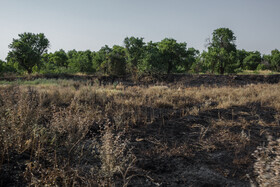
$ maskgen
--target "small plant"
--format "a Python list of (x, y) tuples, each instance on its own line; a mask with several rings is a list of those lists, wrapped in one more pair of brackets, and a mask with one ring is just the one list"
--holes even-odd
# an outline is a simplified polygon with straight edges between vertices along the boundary
[(102, 165), (101, 167), (100, 174), (102, 179), (99, 183), (103, 186), (114, 186), (114, 175), (119, 174), (122, 176), (123, 186), (127, 186), (129, 182), (135, 175), (131, 174), (137, 170), (135, 166), (134, 166), (136, 162), (136, 158), (134, 154), (132, 154), (131, 148), (127, 147), (129, 142), (128, 139), (124, 139), (124, 132), (120, 132), (117, 134), (113, 134), (113, 126), (108, 122), (105, 126), (101, 138), (102, 144), (100, 148), (100, 157)]
[(115, 90), (118, 85), (120, 83), (118, 81), (114, 81), (116, 82), (113, 82), (113, 86)]

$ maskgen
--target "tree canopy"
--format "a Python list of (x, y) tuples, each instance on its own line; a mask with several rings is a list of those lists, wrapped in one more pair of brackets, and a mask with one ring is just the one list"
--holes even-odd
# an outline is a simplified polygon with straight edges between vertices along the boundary
[(262, 59), (260, 52), (256, 51), (254, 52), (248, 52), (247, 56), (244, 58), (243, 63), (243, 68), (246, 70), (253, 70), (257, 69), (258, 65), (261, 63)]
[(280, 71), (280, 51), (276, 49), (274, 50), (272, 50), (271, 53), (271, 64), (274, 70), (276, 71)]
[(0, 60), (0, 72), (12, 72), (23, 73), (27, 71), (28, 75), (33, 72), (44, 73), (94, 73), (117, 76), (130, 75), (136, 78), (145, 73), (152, 74), (191, 73), (216, 73), (220, 74), (229, 73), (236, 73), (248, 70), (257, 70), (268, 69), (274, 71), (280, 71), (280, 53), (278, 49), (272, 50), (270, 54), (263, 55), (258, 51), (249, 51), (237, 49), (236, 44), (236, 37), (233, 31), (228, 28), (217, 28), (212, 34), (207, 43), (207, 50), (201, 52), (193, 47), (187, 48), (187, 42), (179, 42), (172, 38), (165, 38), (158, 42), (151, 41), (146, 43), (142, 37), (126, 37), (123, 42), (123, 46), (115, 45), (112, 48), (106, 45), (98, 51), (92, 51), (88, 50), (82, 51), (71, 50), (66, 52), (62, 49), (47, 54), (50, 43), (44, 34), (23, 33), (9, 45), (10, 50), (5, 62)]
[(213, 72), (217, 72), (221, 74), (223, 74), (226, 72), (230, 73), (233, 69), (231, 66), (232, 66), (236, 59), (236, 47), (235, 42), (236, 38), (234, 35), (233, 31), (232, 31), (228, 28), (220, 28), (213, 31), (212, 35), (212, 39), (208, 44), (208, 52), (205, 58), (206, 62), (211, 70)]
[(16, 62), (30, 74), (31, 72), (32, 74), (32, 68), (36, 65), (40, 63), (42, 55), (47, 52), (47, 50), (50, 44), (49, 45), (49, 40), (47, 39), (43, 33), (36, 34), (30, 33), (28, 33), (18, 34), (19, 38), (17, 39), (13, 39), (13, 42), (8, 46), (11, 50), (8, 54), (7, 58)]
[(137, 68), (138, 64), (140, 61), (143, 55), (144, 50), (144, 46), (145, 44), (143, 40), (144, 40), (144, 38), (128, 37), (127, 36), (124, 40), (124, 44), (126, 53), (127, 62), (128, 64), (132, 69)]

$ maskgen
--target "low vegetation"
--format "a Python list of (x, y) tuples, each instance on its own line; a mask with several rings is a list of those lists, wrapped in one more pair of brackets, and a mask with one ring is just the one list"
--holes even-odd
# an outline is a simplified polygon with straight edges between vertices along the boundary
[(1, 82), (0, 95), (0, 186), (129, 186), (164, 186), (168, 185), (179, 186), (247, 186), (251, 185), (269, 186), (279, 183), (279, 143), (280, 103), (280, 84), (263, 83), (238, 85), (220, 85), (208, 87), (207, 85), (192, 86), (173, 82), (166, 82), (151, 84), (129, 85), (124, 81), (116, 82), (105, 85), (100, 85), (98, 80), (87, 81), (69, 80), (42, 80), (37, 83), (28, 84), (24, 82), (9, 84)]

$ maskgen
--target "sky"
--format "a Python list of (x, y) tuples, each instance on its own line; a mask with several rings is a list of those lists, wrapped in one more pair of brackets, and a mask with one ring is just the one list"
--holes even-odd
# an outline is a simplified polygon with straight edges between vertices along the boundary
[(132, 36), (137, 37), (143, 37), (146, 42), (152, 41), (157, 42), (165, 38), (173, 38), (180, 42), (186, 42), (188, 47), (193, 47), (201, 51), (205, 49), (206, 39), (210, 37), (213, 31), (218, 28), (225, 27), (230, 28), (234, 33), (237, 39), (236, 44), (238, 49), (244, 49), (249, 51), (253, 51), (257, 50), (264, 54), (269, 54), (272, 49), (280, 49), (280, 0), (165, 0), (0, 0), (0, 59), (4, 60), (9, 50), (8, 45), (12, 42), (13, 38), (18, 38), (18, 34), (25, 32), (40, 33), (44, 33), (49, 40), (51, 45), (49, 51), (50, 53), (60, 49), (67, 51), (72, 49), (98, 51), (103, 45), (123, 45), (124, 38)]

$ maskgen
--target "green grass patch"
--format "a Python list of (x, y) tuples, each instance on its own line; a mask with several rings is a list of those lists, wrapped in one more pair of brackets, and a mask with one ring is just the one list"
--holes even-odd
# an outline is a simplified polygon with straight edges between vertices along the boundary
[(19, 79), (15, 81), (0, 81), (0, 85), (59, 85), (70, 84), (70, 83), (74, 81), (72, 81), (60, 79), (43, 79), (27, 80), (21, 80)]

